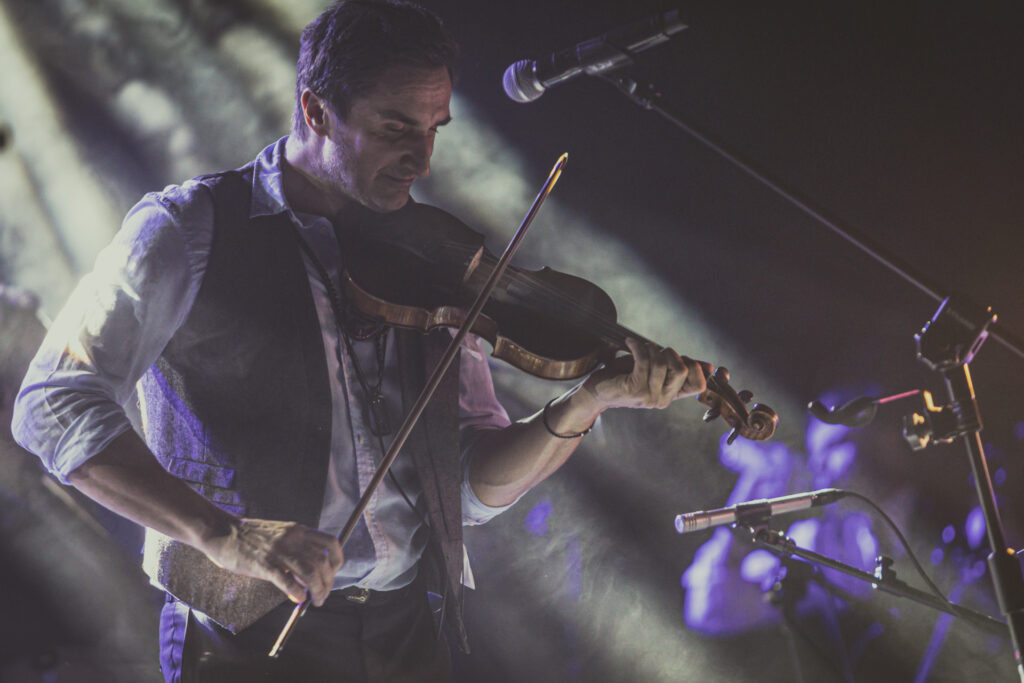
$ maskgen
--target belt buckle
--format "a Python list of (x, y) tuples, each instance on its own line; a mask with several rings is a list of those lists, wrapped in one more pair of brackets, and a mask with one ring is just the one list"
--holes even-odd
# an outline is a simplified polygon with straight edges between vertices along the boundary
[(364, 604), (368, 601), (371, 592), (370, 589), (363, 587), (352, 587), (356, 592), (352, 594), (345, 595), (346, 600), (358, 604)]

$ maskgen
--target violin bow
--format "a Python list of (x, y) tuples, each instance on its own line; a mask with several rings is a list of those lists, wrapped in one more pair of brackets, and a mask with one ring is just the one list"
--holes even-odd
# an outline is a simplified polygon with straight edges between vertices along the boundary
[[(348, 540), (376, 490), (388, 472), (450, 366), (469, 331), (476, 321), (511, 259), (518, 249), (541, 206), (556, 184), (567, 161), (569, 154), (563, 153), (557, 160), (548, 177), (516, 232), (513, 236), (485, 284), (478, 294), (466, 318), (452, 339), (413, 406), (410, 410), (360, 499), (338, 537), (339, 543), (343, 546)], [(279, 656), (299, 619), (305, 614), (311, 602), (311, 595), (307, 589), (304, 600), (295, 606), (289, 618), (268, 654), (272, 659)]]

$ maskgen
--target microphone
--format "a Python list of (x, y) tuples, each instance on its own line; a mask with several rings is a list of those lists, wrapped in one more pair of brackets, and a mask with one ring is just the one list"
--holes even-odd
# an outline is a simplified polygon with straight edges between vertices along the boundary
[(503, 87), (507, 95), (516, 102), (525, 103), (532, 102), (541, 96), (546, 89), (583, 73), (594, 75), (617, 68), (632, 61), (631, 55), (667, 41), (674, 34), (686, 28), (679, 18), (679, 10), (677, 9), (611, 30), (602, 36), (579, 43), (575, 47), (552, 54), (548, 59), (539, 61), (521, 60), (509, 66), (503, 75)]
[(876, 414), (879, 400), (869, 396), (862, 396), (852, 400), (840, 407), (829, 408), (819, 401), (815, 400), (808, 403), (808, 412), (818, 420), (827, 424), (840, 425), (855, 428), (864, 426), (872, 422)]
[(912, 396), (920, 394), (927, 394), (926, 401), (932, 401), (929, 392), (917, 389), (879, 398), (868, 396), (862, 396), (852, 400), (840, 407), (829, 408), (816, 399), (808, 404), (808, 412), (817, 419), (825, 423), (835, 425), (842, 425), (853, 428), (862, 427), (872, 422), (877, 412), (878, 406)]
[(829, 488), (806, 493), (799, 493), (776, 498), (751, 501), (715, 510), (689, 513), (675, 516), (675, 527), (678, 533), (682, 534), (722, 525), (735, 523), (739, 524), (760, 522), (771, 517), (832, 503), (845, 496), (847, 491), (839, 489)]

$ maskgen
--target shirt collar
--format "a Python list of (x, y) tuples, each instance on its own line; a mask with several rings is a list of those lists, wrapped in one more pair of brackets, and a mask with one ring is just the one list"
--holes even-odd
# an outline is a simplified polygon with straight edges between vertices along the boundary
[(250, 208), (250, 218), (278, 214), (284, 212), (293, 213), (284, 198), (281, 167), (287, 135), (263, 149), (254, 162), (252, 197)]

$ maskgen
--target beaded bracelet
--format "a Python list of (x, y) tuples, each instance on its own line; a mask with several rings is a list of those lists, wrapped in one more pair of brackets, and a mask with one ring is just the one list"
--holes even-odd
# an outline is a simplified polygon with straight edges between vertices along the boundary
[(548, 410), (550, 407), (559, 397), (555, 397), (545, 404), (542, 413), (542, 421), (546, 429), (552, 436), (563, 439), (573, 439), (585, 436), (587, 434), (593, 429), (594, 423), (591, 424), (588, 428), (581, 432), (566, 435), (555, 432), (550, 425), (548, 421)]

